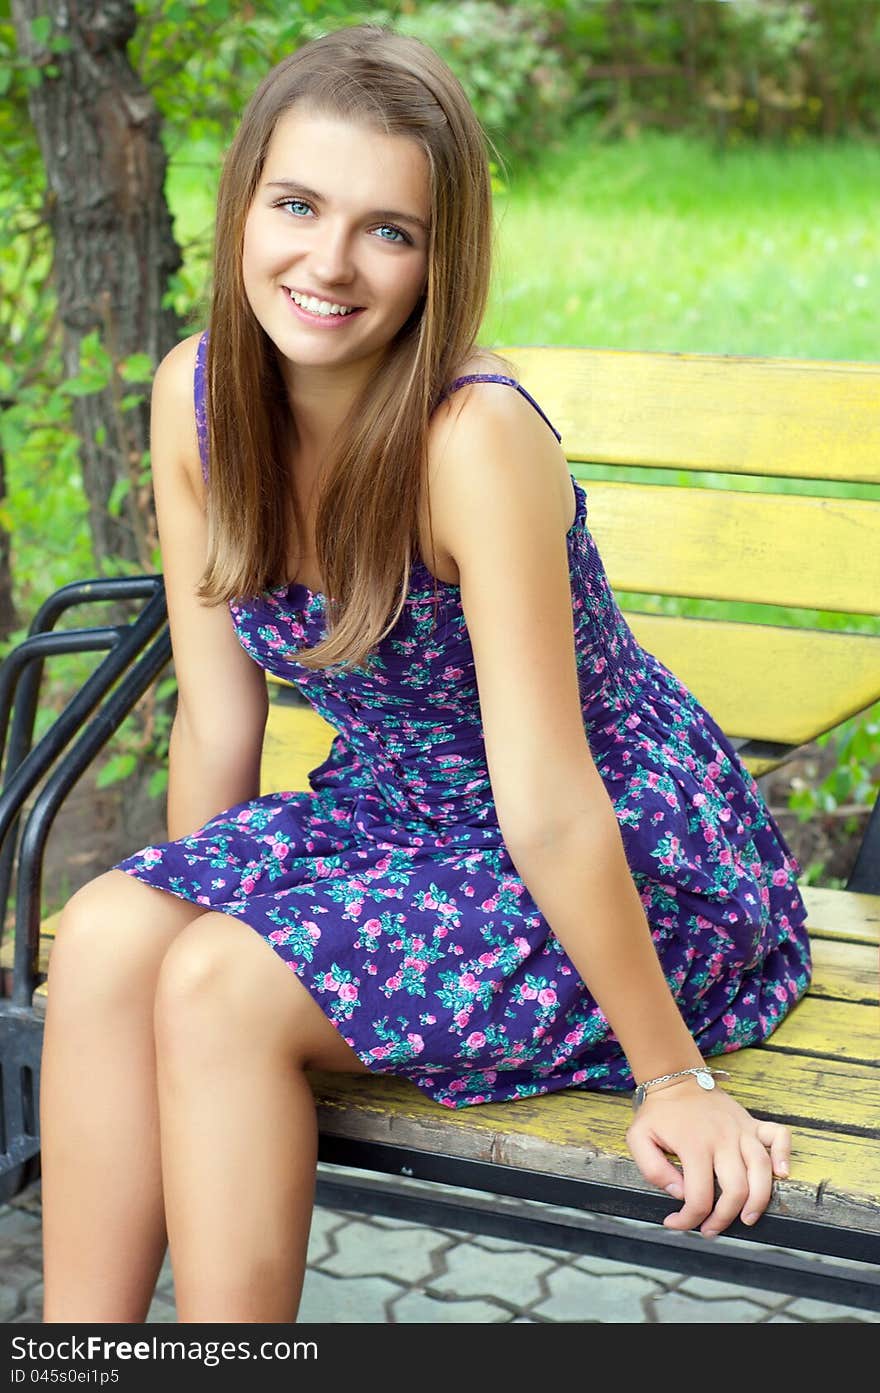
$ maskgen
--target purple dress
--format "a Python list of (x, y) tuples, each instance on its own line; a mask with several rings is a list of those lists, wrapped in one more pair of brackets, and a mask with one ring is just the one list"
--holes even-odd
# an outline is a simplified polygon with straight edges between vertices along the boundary
[[(473, 657), (458, 585), (438, 582), (418, 558), (400, 619), (360, 669), (312, 671), (297, 664), (297, 651), (323, 633), (326, 597), (297, 582), (230, 603), (231, 621), (244, 651), (260, 666), (290, 681), (336, 732), (326, 760), (308, 774), (310, 790), (270, 793), (223, 810), (190, 836), (145, 847), (115, 867), (155, 887), (242, 919), (271, 944), (371, 1071), (404, 1075), (440, 1104), (454, 1108), (571, 1088), (631, 1089), (632, 1075), (615, 1036), (517, 872), (500, 833), (487, 767)], [(810, 954), (796, 861), (752, 778), (714, 720), (664, 664), (639, 645), (615, 601), (587, 522), (587, 497), (573, 478), (577, 507), (567, 538), (580, 695), (590, 749), (616, 812), (628, 861), (665, 975), (699, 1048), (707, 1056), (755, 1044), (771, 1033), (809, 986)], [(207, 480), (203, 334), (194, 373), (202, 469)], [(541, 410), (519, 383), (499, 375), (475, 375), (450, 384), (488, 380), (508, 383)]]

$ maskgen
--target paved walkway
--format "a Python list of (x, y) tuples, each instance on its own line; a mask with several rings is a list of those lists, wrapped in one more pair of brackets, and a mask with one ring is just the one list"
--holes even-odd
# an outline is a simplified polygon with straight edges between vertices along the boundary
[[(880, 1313), (602, 1259), (483, 1236), (468, 1237), (449, 1229), (429, 1229), (407, 1221), (378, 1217), (358, 1217), (338, 1209), (315, 1208), (299, 1322), (368, 1323), (803, 1323), (880, 1322)], [(42, 1321), (42, 1267), (40, 1181), (36, 1181), (8, 1204), (0, 1205), (0, 1323)], [(171, 1267), (167, 1255), (148, 1317), (148, 1323), (176, 1323)]]

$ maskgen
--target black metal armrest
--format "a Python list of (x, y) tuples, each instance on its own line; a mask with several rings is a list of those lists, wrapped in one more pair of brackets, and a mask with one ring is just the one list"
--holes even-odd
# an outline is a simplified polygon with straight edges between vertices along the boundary
[[(35, 799), (22, 835), (18, 867), (12, 1007), (29, 1010), (35, 984), (40, 922), (40, 898), (43, 851), (54, 818), (65, 796), (170, 659), (172, 653), (162, 575), (85, 580), (62, 587), (47, 598), (32, 622), (28, 636), (7, 655), (0, 666), (0, 758), (6, 746), (11, 711), (12, 725), (0, 799), (0, 939), (6, 914), (21, 809), (40, 779), (53, 770)], [(109, 652), (33, 748), (32, 744), (44, 659), (57, 653), (104, 651)], [(51, 631), (61, 614), (75, 605), (98, 601), (147, 600), (131, 624)]]

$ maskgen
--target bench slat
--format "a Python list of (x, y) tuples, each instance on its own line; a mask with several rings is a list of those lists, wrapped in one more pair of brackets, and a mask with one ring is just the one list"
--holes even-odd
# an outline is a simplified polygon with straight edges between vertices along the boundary
[(717, 1063), (731, 1073), (731, 1089), (748, 1110), (798, 1125), (810, 1125), (824, 1131), (849, 1131), (880, 1137), (880, 1116), (876, 1105), (880, 1080), (877, 1067), (857, 1061), (782, 1052), (782, 1046), (795, 1039), (797, 1006), (771, 1038), (773, 1044), (726, 1054)]
[(880, 369), (876, 364), (851, 362), (558, 348), (504, 347), (524, 386), (535, 396), (561, 433), (568, 459), (577, 461), (872, 483), (880, 482), (880, 414), (877, 410)]
[(799, 497), (708, 489), (584, 480), (588, 501), (588, 522), (614, 590), (693, 597), (875, 615), (880, 594), (880, 503), (840, 498)]
[(867, 894), (813, 886), (799, 886), (807, 911), (807, 924), (812, 940), (819, 937), (830, 938), (875, 946), (880, 945), (880, 895)]
[[(342, 1076), (314, 1072), (310, 1078), (317, 1103), (321, 1133), (486, 1161), (549, 1174), (622, 1185), (651, 1194), (658, 1193), (644, 1181), (625, 1147), (625, 1132), (632, 1114), (628, 1097), (571, 1090), (507, 1103), (472, 1106), (459, 1110), (441, 1109), (407, 1081), (391, 1077)], [(777, 1182), (768, 1212), (877, 1231), (880, 1226), (880, 1150), (875, 1139), (803, 1125), (794, 1130), (791, 1179)], [(736, 1095), (748, 1107), (747, 1098), (736, 1088)], [(739, 1058), (761, 1053), (747, 1050)]]
[(261, 765), (261, 794), (283, 790), (305, 790), (309, 788), (308, 773), (326, 759), (335, 730), (308, 705), (287, 705), (271, 699), (263, 745)]
[(875, 947), (830, 938), (811, 936), (813, 974), (810, 990), (810, 997), (829, 997), (840, 1000), (848, 1000), (873, 1003), (878, 997), (878, 955)]
[[(783, 1050), (823, 1058), (850, 1059), (880, 1067), (880, 1007), (873, 1003), (842, 1001), (809, 993), (791, 1013), (780, 1029), (765, 1042), (766, 1048)], [(875, 1103), (875, 1117), (880, 1118)]]
[(802, 745), (871, 705), (880, 695), (880, 636), (806, 630), (769, 625), (624, 612), (638, 642), (662, 661), (687, 686), (730, 738), (745, 738)]

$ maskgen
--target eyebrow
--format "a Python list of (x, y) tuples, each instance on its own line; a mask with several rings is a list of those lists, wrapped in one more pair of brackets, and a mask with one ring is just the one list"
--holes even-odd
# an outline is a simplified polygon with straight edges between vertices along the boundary
[[(418, 227), (427, 234), (430, 230), (428, 223), (414, 215), (398, 211), (386, 209), (377, 209), (370, 212), (367, 217), (386, 218), (409, 223)], [(324, 201), (323, 195), (289, 179), (267, 181), (266, 188), (281, 188), (296, 194), (301, 194), (319, 203)]]

